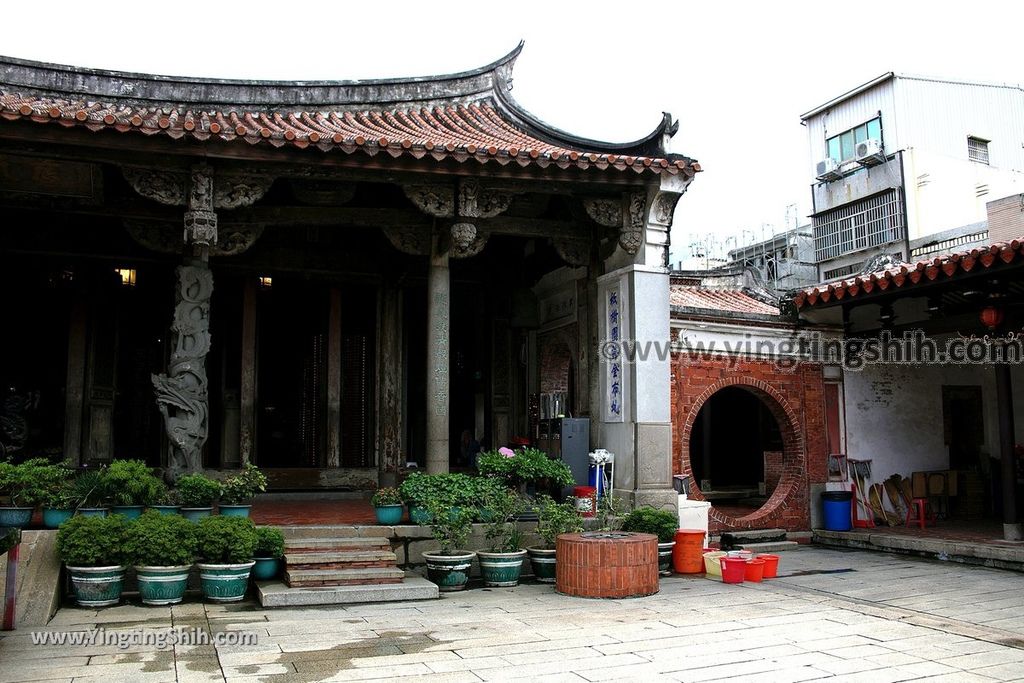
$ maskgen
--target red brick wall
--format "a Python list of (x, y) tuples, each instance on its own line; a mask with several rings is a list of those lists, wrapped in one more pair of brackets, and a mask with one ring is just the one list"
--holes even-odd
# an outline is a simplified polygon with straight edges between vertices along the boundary
[(781, 480), (783, 472), (784, 453), (780, 451), (764, 451), (764, 477), (765, 487), (767, 491), (773, 491)]
[(572, 324), (548, 333), (539, 335), (537, 341), (539, 364), (539, 389), (541, 393), (558, 392), (569, 392), (568, 379), (568, 372), (576, 342), (576, 336), (577, 324)]
[[(826, 481), (826, 457), (822, 368), (819, 364), (805, 363), (791, 370), (780, 369), (768, 360), (740, 360), (693, 358), (685, 354), (673, 354), (672, 366), (673, 473), (691, 475), (690, 497), (701, 500), (698, 483), (692, 481), (689, 446), (694, 421), (703, 403), (713, 394), (726, 386), (739, 386), (750, 390), (763, 400), (779, 424), (784, 444), (775, 490), (762, 508), (745, 517), (733, 518), (712, 508), (710, 522), (712, 532), (734, 529), (784, 528), (788, 530), (806, 530), (810, 528), (808, 484)], [(770, 473), (766, 459), (766, 485)]]

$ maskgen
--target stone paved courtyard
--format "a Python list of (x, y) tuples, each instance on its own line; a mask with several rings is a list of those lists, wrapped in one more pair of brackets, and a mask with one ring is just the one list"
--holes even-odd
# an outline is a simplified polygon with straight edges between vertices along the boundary
[(193, 602), (172, 608), (146, 608), (128, 605), (98, 612), (65, 607), (50, 624), (49, 630), (205, 628), (213, 632), (254, 631), (260, 638), (257, 646), (179, 646), (161, 651), (154, 646), (37, 646), (27, 630), (0, 637), (0, 683), (43, 680), (82, 681), (348, 681), (352, 680), (453, 681), (531, 680), (536, 681), (705, 681), (725, 679), (774, 682), (815, 680), (884, 682), (909, 680), (954, 681), (1024, 680), (1024, 576), (1017, 573), (868, 552), (804, 548), (784, 553), (779, 580), (733, 587), (701, 578), (674, 577), (662, 580), (660, 595), (638, 600), (594, 601), (557, 596), (551, 586), (532, 584), (512, 589), (474, 589), (430, 602), (264, 611), (252, 602), (228, 607)]

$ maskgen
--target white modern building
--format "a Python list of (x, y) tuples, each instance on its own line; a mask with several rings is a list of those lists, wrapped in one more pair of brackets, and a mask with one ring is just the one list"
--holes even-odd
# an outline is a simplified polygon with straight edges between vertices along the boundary
[(779, 292), (812, 285), (818, 281), (813, 239), (812, 226), (808, 224), (776, 234), (765, 240), (730, 250), (727, 254), (730, 264), (740, 264), (755, 271), (761, 279), (761, 285), (775, 292)]
[(906, 262), (987, 243), (986, 202), (1024, 190), (1024, 91), (1018, 86), (972, 83), (911, 76), (889, 72), (804, 113), (800, 118), (808, 130), (814, 181), (812, 185), (814, 252), (819, 281), (832, 281), (865, 270), (865, 264), (878, 254), (890, 254)]

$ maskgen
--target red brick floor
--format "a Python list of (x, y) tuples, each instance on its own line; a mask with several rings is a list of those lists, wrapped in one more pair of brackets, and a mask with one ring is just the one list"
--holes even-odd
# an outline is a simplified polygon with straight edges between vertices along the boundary
[(854, 529), (854, 531), (866, 531), (884, 534), (967, 542), (979, 544), (1005, 546), (1020, 546), (1022, 542), (1005, 541), (1002, 537), (1003, 533), (1002, 522), (997, 520), (940, 520), (933, 523), (929, 523), (924, 530), (915, 525), (910, 527), (899, 525), (892, 527), (881, 525), (877, 526), (873, 529)]
[(256, 524), (313, 526), (322, 525), (342, 525), (375, 524), (375, 513), (368, 500), (362, 499), (312, 500), (277, 500), (256, 502), (251, 511), (250, 516)]

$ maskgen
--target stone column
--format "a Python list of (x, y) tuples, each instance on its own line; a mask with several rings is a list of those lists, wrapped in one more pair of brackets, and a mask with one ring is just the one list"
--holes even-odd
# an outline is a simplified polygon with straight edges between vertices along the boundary
[(435, 234), (432, 239), (427, 281), (427, 367), (426, 390), (426, 465), (428, 473), (448, 473), (450, 452), (449, 445), (450, 428), (449, 423), (450, 295), (449, 255), (440, 235)]

